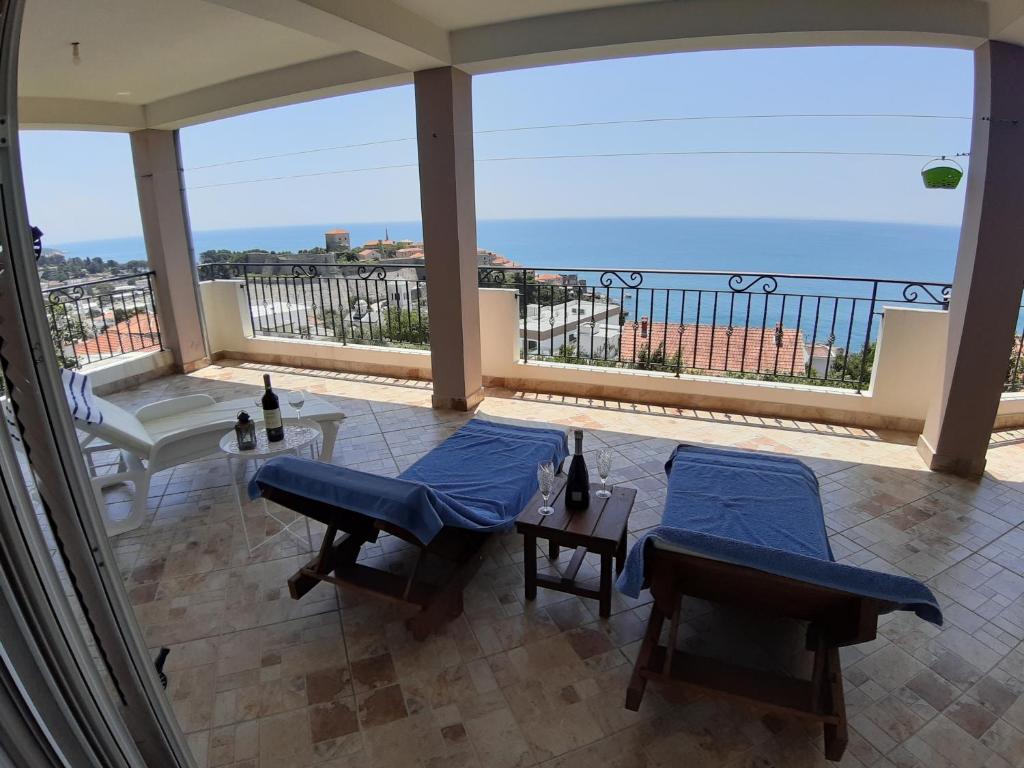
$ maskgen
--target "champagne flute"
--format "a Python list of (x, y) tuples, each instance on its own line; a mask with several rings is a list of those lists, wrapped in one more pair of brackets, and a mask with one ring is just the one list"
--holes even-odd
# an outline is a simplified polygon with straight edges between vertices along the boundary
[(288, 393), (287, 397), (288, 403), (296, 410), (296, 419), (301, 420), (301, 410), (304, 405), (305, 399), (305, 393), (301, 390), (293, 390)]
[(538, 514), (542, 516), (546, 516), (554, 513), (554, 508), (548, 504), (549, 497), (553, 489), (555, 472), (553, 462), (543, 462), (538, 467), (538, 482), (543, 504), (538, 510)]
[(596, 492), (595, 497), (605, 499), (611, 497), (612, 493), (607, 487), (607, 479), (610, 473), (612, 458), (612, 451), (608, 448), (604, 448), (598, 451), (597, 458), (597, 466), (602, 485), (601, 489)]

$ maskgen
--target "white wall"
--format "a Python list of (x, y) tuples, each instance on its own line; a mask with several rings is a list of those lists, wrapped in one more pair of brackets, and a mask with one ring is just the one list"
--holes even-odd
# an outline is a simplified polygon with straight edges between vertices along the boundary
[(214, 358), (231, 358), (286, 365), (392, 376), (402, 378), (431, 379), (430, 354), (426, 351), (343, 344), (332, 340), (310, 340), (255, 337), (252, 330), (243, 280), (200, 282), (210, 355)]
[(131, 353), (106, 360), (93, 362), (82, 367), (82, 372), (88, 375), (94, 392), (101, 395), (110, 392), (119, 391), (151, 379), (167, 375), (174, 371), (174, 355), (168, 350), (150, 350)]
[[(795, 385), (707, 376), (675, 376), (665, 373), (520, 361), (518, 302), (515, 290), (480, 289), (481, 360), (485, 383), (493, 386), (587, 397), (846, 424), (867, 427), (920, 431), (931, 400), (937, 395), (938, 376), (943, 360), (948, 314), (937, 310), (886, 307), (881, 323), (871, 390), (863, 392), (810, 385)], [(200, 286), (206, 316), (207, 336), (212, 356), (430, 380), (430, 352), (315, 341), (253, 337), (241, 281), (202, 282)], [(1024, 425), (1024, 395), (1003, 397), (998, 426)]]

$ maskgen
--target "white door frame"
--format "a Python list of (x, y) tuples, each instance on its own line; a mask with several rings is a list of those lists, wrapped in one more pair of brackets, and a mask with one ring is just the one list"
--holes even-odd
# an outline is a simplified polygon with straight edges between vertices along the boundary
[[(18, 427), (42, 503), (80, 607), (115, 693), (111, 695), (98, 672), (72, 613), (45, 544), (6, 429), (0, 428), (0, 468), (4, 477), (0, 499), (0, 580), (6, 580), (3, 598), (10, 606), (12, 623), (1, 625), (0, 643), (5, 651), (19, 643), (34, 653), (37, 664), (31, 669), (22, 655), (7, 653), (0, 668), (33, 685), (19, 688), (43, 730), (66, 731), (65, 750), (75, 743), (89, 765), (191, 768), (194, 763), (166, 699), (128, 601), (75, 435), (73, 422), (62, 391), (38, 280), (23, 185), (17, 130), (17, 72), (20, 31), (25, 0), (0, 0), (0, 359)], [(50, 701), (29, 696), (34, 689), (37, 696), (48, 691)], [(53, 742), (39, 748), (54, 750)]]

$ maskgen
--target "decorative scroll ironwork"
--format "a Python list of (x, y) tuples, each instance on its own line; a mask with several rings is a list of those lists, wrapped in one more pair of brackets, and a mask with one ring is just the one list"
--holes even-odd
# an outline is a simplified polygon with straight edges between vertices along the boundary
[[(778, 289), (778, 281), (774, 276), (768, 275), (755, 275), (755, 276), (739, 274), (734, 274), (729, 278), (728, 283), (729, 287), (733, 292), (740, 293), (748, 292), (756, 289), (757, 284), (761, 282), (761, 291), (768, 294), (773, 293)], [(750, 278), (748, 282), (744, 283), (747, 278)]]
[(603, 271), (599, 279), (600, 285), (606, 288), (615, 287), (615, 281), (618, 281), (622, 287), (635, 289), (640, 287), (643, 282), (643, 276), (641, 272), (632, 271), (626, 276), (619, 272), (613, 270)]
[(507, 270), (495, 268), (482, 268), (478, 270), (478, 279), (480, 283), (499, 284), (504, 284), (509, 281)]
[(938, 296), (930, 290), (928, 285), (921, 283), (912, 283), (905, 286), (902, 293), (904, 299), (908, 302), (913, 303), (919, 300), (920, 292), (924, 292), (931, 299), (931, 303), (948, 306), (951, 293), (951, 285), (931, 286), (931, 288), (940, 287)]
[(357, 268), (357, 275), (359, 279), (366, 280), (372, 279), (379, 280), (387, 280), (387, 273), (385, 267), (378, 265), (359, 265)]
[(317, 266), (312, 264), (296, 264), (292, 266), (291, 272), (293, 277), (319, 277), (319, 272)]
[(48, 295), (48, 299), (51, 304), (59, 304), (77, 301), (84, 298), (86, 294), (84, 286), (80, 285), (73, 285), (52, 289)]

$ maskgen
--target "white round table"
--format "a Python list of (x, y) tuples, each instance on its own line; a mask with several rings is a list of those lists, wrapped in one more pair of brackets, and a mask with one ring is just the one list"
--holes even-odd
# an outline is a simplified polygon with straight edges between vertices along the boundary
[(256, 422), (257, 447), (253, 449), (243, 451), (238, 448), (236, 436), (233, 429), (222, 437), (219, 443), (220, 449), (227, 459), (232, 472), (232, 483), (246, 541), (250, 556), (266, 544), (283, 534), (287, 533), (299, 541), (303, 541), (302, 537), (291, 530), (292, 525), (305, 520), (306, 534), (305, 542), (311, 551), (312, 545), (308, 517), (303, 515), (287, 523), (271, 512), (265, 499), (261, 499), (265, 514), (280, 525), (281, 529), (253, 546), (248, 531), (243, 506), (243, 494), (239, 487), (239, 479), (244, 484), (249, 461), (266, 461), (276, 456), (289, 454), (297, 456), (308, 447), (311, 458), (320, 458), (316, 443), (322, 436), (322, 430), (318, 422), (302, 419), (287, 418), (283, 420), (285, 435), (283, 440), (271, 443), (262, 422)]

